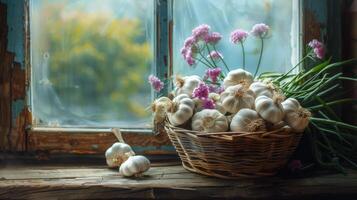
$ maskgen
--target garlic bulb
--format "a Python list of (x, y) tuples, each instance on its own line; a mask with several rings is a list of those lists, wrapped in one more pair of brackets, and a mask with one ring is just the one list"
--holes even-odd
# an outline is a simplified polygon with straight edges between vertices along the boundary
[(255, 94), (250, 90), (246, 88), (243, 85), (239, 84), (237, 85), (228, 87), (221, 95), (221, 100), (223, 108), (224, 106), (225, 111), (231, 113), (235, 113), (239, 111), (240, 109), (245, 108), (254, 108), (254, 104)]
[(284, 121), (295, 131), (301, 132), (308, 126), (309, 122), (309, 118), (312, 114), (306, 109), (301, 107), (299, 103), (296, 99), (292, 98), (287, 98), (282, 104), (285, 114)]
[(137, 176), (146, 171), (150, 168), (150, 162), (146, 157), (138, 155), (139, 156), (132, 156), (127, 159), (120, 167), (119, 169), (119, 173), (124, 176), (128, 177), (136, 175)]
[(198, 86), (200, 82), (202, 82), (201, 78), (200, 77), (196, 75), (191, 75), (193, 76), (187, 76), (183, 77), (177, 76), (175, 80), (175, 92), (174, 90), (175, 96), (177, 96), (181, 94), (186, 94), (190, 96), (188, 97), (191, 97), (194, 89)]
[(107, 165), (112, 168), (113, 167), (117, 167), (119, 166), (131, 156), (134, 156), (135, 154), (130, 146), (124, 143), (122, 143), (116, 142), (118, 143), (114, 143), (111, 147), (106, 150), (105, 154)]
[(160, 123), (164, 121), (166, 117), (166, 112), (170, 109), (172, 105), (172, 101), (169, 98), (165, 97), (160, 97), (160, 98), (155, 100), (152, 105), (151, 107), (154, 114), (153, 118), (154, 122), (154, 124), (156, 124)]
[(283, 97), (279, 95), (274, 95), (272, 99), (266, 96), (260, 96), (256, 98), (255, 103), (255, 108), (256, 110), (263, 119), (271, 123), (275, 124), (283, 120), (284, 116), (284, 111), (282, 106), (281, 103), (283, 101)]
[(184, 124), (187, 121), (192, 117), (195, 105), (194, 101), (191, 99), (189, 95), (185, 94), (180, 94), (173, 99), (172, 104), (168, 112), (168, 117), (172, 125), (176, 126)]
[(250, 132), (265, 131), (266, 129), (265, 125), (265, 121), (261, 118), (255, 110), (249, 109), (243, 108), (245, 109), (241, 109), (238, 113), (236, 113), (232, 119), (230, 126), (231, 131), (238, 132)]
[(223, 114), (216, 110), (210, 109), (205, 109), (199, 112), (198, 112), (193, 116), (192, 121), (192, 130), (198, 131), (209, 132), (207, 133), (214, 132), (223, 132), (228, 130), (228, 123), (227, 119)]
[(245, 86), (245, 87), (249, 87), (250, 85), (253, 81), (253, 77), (251, 73), (242, 69), (235, 69), (237, 70), (233, 70), (228, 73), (223, 82), (224, 88), (228, 88), (229, 86), (233, 86), (239, 84), (241, 84)]
[[(214, 102), (215, 108), (213, 108), (217, 110), (223, 114), (227, 113), (226, 112), (220, 101), (220, 95), (216, 93), (209, 93), (208, 98), (212, 100)], [(194, 111), (195, 113), (200, 111), (204, 109), (204, 101), (198, 98), (194, 98), (196, 99), (193, 99), (195, 103), (195, 107)]]
[(274, 93), (275, 89), (274, 85), (271, 83), (266, 84), (262, 82), (257, 81), (257, 82), (252, 83), (249, 88), (251, 90), (255, 93), (256, 97), (261, 96), (266, 96), (270, 98), (272, 98)]

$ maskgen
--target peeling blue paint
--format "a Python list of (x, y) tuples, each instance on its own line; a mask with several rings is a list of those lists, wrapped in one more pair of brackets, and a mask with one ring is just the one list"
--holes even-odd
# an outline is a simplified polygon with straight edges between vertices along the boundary
[(1, 3), (5, 3), (7, 6), (7, 13), (8, 35), (8, 40), (7, 49), (10, 53), (11, 52), (15, 53), (15, 61), (21, 64), (21, 68), (24, 69), (25, 58), (24, 49), (24, 0), (0, 0)]
[(24, 103), (26, 103), (25, 100), (15, 100), (17, 101), (13, 101), (12, 104), (12, 116), (13, 124), (15, 124), (15, 121), (18, 116), (19, 116), (26, 104)]
[(164, 145), (159, 147), (151, 146), (144, 146), (146, 147), (140, 146), (134, 146), (132, 147), (135, 152), (143, 152), (147, 151), (160, 150), (168, 152), (176, 152), (174, 147), (170, 145)]

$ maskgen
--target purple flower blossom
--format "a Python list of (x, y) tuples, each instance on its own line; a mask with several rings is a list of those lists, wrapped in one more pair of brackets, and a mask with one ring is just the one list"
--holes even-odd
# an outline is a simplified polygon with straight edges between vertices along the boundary
[(196, 41), (206, 38), (209, 33), (210, 29), (210, 26), (206, 25), (207, 24), (204, 24), (200, 25), (192, 30), (192, 35), (195, 39)]
[(188, 52), (187, 48), (184, 47), (180, 49), (182, 50), (180, 51), (182, 56), (183, 56), (184, 60), (186, 58), (187, 50)]
[(313, 51), (316, 57), (320, 59), (323, 59), (325, 55), (325, 49), (323, 43), (322, 43), (319, 41), (315, 39), (313, 39), (313, 40), (309, 42), (308, 47), (309, 45), (312, 49), (313, 47)]
[(222, 37), (220, 33), (216, 32), (213, 32), (213, 33), (206, 35), (206, 37), (204, 39), (205, 42), (209, 44), (213, 44), (212, 45), (216, 44), (220, 41)]
[(302, 168), (302, 164), (300, 160), (293, 160), (288, 164), (288, 168), (293, 172), (301, 169)]
[(205, 109), (215, 109), (215, 104), (213, 100), (209, 98), (206, 98), (201, 101), (203, 101), (202, 103), (202, 107)]
[(224, 90), (224, 88), (223, 87), (211, 84), (208, 85), (209, 89), (209, 93), (214, 93), (221, 94)]
[(248, 32), (244, 30), (240, 29), (237, 29), (231, 33), (230, 36), (230, 41), (235, 44), (237, 44), (239, 42), (243, 42), (248, 36)]
[(222, 71), (221, 68), (215, 68), (213, 69), (207, 69), (205, 75), (211, 79), (213, 83), (216, 83), (217, 81), (217, 79), (221, 72)]
[(189, 37), (185, 40), (184, 45), (185, 48), (189, 48), (193, 46), (196, 42), (196, 38), (192, 36)]
[(211, 51), (209, 55), (208, 54), (207, 58), (211, 58), (217, 60), (221, 58), (223, 59), (223, 58), (222, 54), (217, 51)]
[(259, 23), (261, 24), (255, 24), (252, 29), (251, 32), (252, 35), (258, 37), (264, 37), (267, 33), (270, 28), (269, 27), (269, 26), (263, 23)]
[(148, 82), (150, 83), (152, 87), (156, 92), (160, 92), (163, 89), (164, 85), (164, 84), (160, 79), (153, 75), (150, 75), (148, 78)]
[(206, 84), (202, 83), (201, 83), (193, 90), (192, 97), (194, 98), (198, 98), (203, 100), (204, 99), (208, 98), (209, 92), (209, 88)]
[(192, 57), (188, 57), (187, 56), (186, 61), (190, 66), (192, 66), (196, 63), (194, 58)]

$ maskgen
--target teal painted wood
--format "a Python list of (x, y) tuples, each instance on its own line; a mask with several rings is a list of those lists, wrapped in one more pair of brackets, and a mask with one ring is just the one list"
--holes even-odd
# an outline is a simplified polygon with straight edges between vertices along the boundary
[(311, 12), (314, 16), (318, 23), (320, 23), (320, 31), (321, 33), (320, 38), (315, 38), (324, 42), (326, 46), (327, 56), (332, 56), (332, 63), (341, 59), (342, 51), (342, 38), (341, 34), (342, 28), (341, 29), (342, 11), (342, 6), (343, 0), (304, 0), (303, 6), (304, 10), (304, 13)]
[(170, 60), (169, 49), (169, 0), (155, 0), (155, 9), (156, 19), (157, 19), (155, 24), (156, 36), (155, 59), (156, 57), (155, 65), (154, 74), (156, 74), (160, 79), (164, 81), (165, 85), (163, 89), (158, 93), (154, 94), (155, 98), (162, 96), (166, 96), (170, 89), (170, 76), (168, 73), (168, 69)]
[[(21, 63), (20, 64), (21, 69), (25, 70), (25, 51), (24, 47), (25, 39), (25, 29), (24, 31), (25, 23), (24, 18), (25, 12), (24, 11), (25, 0), (0, 0), (0, 2), (5, 4), (7, 7), (7, 16), (8, 32), (7, 37), (8, 35), (7, 51), (11, 52), (15, 54), (15, 62)], [(15, 124), (15, 120), (17, 119), (19, 115), (26, 105), (25, 99), (18, 99), (20, 100), (13, 101), (11, 105), (12, 120), (12, 124)]]

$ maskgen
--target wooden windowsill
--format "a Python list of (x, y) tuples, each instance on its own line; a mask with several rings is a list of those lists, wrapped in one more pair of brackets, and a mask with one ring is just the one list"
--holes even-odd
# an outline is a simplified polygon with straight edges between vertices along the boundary
[(346, 175), (338, 174), (322, 175), (315, 177), (292, 179), (286, 179), (275, 177), (252, 179), (227, 180), (210, 178), (189, 172), (184, 169), (179, 165), (163, 166), (154, 165), (145, 175), (139, 178), (124, 178), (118, 175), (117, 170), (111, 170), (102, 165), (72, 165), (48, 164), (44, 165), (24, 164), (5, 164), (0, 164), (0, 199), (117, 199), (121, 198), (134, 199), (138, 198), (151, 199), (208, 199), (215, 198), (248, 199), (316, 199), (324, 198), (331, 199), (351, 198), (357, 195), (357, 173), (352, 171)]

